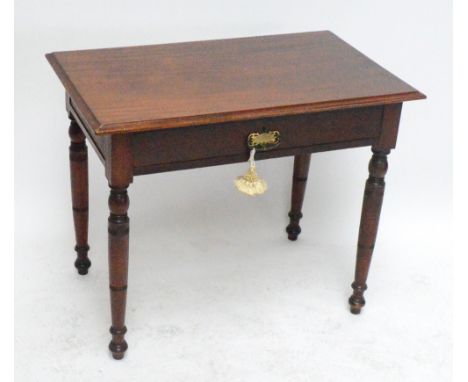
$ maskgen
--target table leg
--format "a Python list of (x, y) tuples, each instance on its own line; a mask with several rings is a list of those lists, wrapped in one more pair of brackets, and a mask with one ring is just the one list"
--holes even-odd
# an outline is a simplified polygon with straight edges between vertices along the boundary
[(76, 244), (75, 249), (78, 255), (74, 264), (81, 276), (87, 274), (91, 263), (88, 257), (89, 246), (87, 241), (88, 239), (88, 172), (87, 149), (85, 137), (79, 126), (70, 114), (70, 119), (69, 136), (71, 141), (69, 149), (72, 202)]
[(366, 183), (363, 202), (358, 243), (355, 275), (355, 279), (352, 285), (353, 293), (349, 299), (350, 309), (353, 314), (359, 314), (362, 308), (365, 304), (364, 293), (367, 288), (366, 282), (373, 252), (377, 233), (380, 214), (383, 200), (385, 184), (384, 177), (387, 171), (387, 157), (388, 151), (381, 151), (373, 150), (373, 155), (369, 164), (369, 177)]
[(311, 154), (304, 154), (302, 155), (296, 155), (294, 159), (294, 167), (292, 191), (291, 204), (291, 210), (288, 215), (290, 219), (290, 223), (285, 230), (288, 234), (288, 239), (293, 241), (297, 240), (298, 235), (301, 233), (299, 222), (303, 215), (301, 211), (303, 202), (310, 162)]
[(123, 188), (115, 188), (111, 186), (109, 202), (110, 215), (108, 221), (108, 231), (109, 271), (109, 282), (111, 302), (112, 325), (109, 332), (113, 335), (109, 347), (114, 359), (122, 359), (128, 347), (124, 337), (127, 330), (125, 326), (125, 318), (127, 287), (128, 271), (129, 231), (129, 219), (127, 213), (129, 205), (129, 199), (127, 193), (127, 187)]

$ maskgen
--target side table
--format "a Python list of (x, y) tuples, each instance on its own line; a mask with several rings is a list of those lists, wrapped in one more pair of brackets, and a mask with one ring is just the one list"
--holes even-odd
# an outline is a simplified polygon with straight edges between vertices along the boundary
[(421, 99), (425, 96), (375, 63), (329, 31), (257, 37), (119, 48), (50, 53), (45, 55), (66, 89), (66, 107), (70, 121), (70, 160), (73, 213), (76, 237), (76, 267), (80, 275), (86, 275), (91, 264), (88, 255), (88, 172), (86, 139), (90, 142), (104, 166), (110, 189), (108, 229), (109, 247), (109, 272), (112, 320), (110, 349), (115, 359), (122, 359), (127, 348), (125, 318), (127, 287), (129, 236), (129, 199), (127, 190), (134, 176), (161, 172), (247, 161), (251, 147), (257, 148), (256, 159), (294, 156), (294, 166), (290, 222), (286, 229), (289, 240), (296, 240), (301, 231), (300, 223), (311, 153), (323, 151), (366, 146), (371, 146), (373, 154), (369, 166), (369, 175), (365, 187), (358, 243), (355, 278), (352, 284), (353, 293), (349, 300), (352, 313), (359, 314), (365, 302), (366, 281), (376, 238), (385, 185), (384, 179), (387, 169), (387, 155), (396, 145), (402, 102)]

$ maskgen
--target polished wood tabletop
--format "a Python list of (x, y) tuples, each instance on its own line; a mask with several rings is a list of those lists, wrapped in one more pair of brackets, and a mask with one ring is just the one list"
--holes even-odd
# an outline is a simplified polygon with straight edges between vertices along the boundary
[(67, 90), (85, 116), (87, 121), (96, 134), (103, 134), (142, 131), (303, 113), (361, 106), (381, 105), (423, 98), (422, 94), (381, 67), (332, 33), (325, 31), (282, 35), (157, 45), (50, 53), (47, 57)]
[(302, 208), (312, 152), (371, 146), (372, 152), (364, 194), (358, 241), (353, 291), (349, 301), (351, 313), (358, 314), (365, 304), (364, 293), (377, 233), (385, 186), (384, 178), (388, 167), (387, 156), (396, 145), (403, 102), (425, 98), (423, 94), (381, 67), (331, 32), (318, 32), (132, 47), (50, 53), (45, 55), (66, 89), (66, 109), (69, 119), (71, 188), (76, 247), (75, 267), (81, 275), (87, 274), (91, 265), (88, 241), (88, 159), (86, 142), (90, 142), (103, 164), (110, 189), (109, 195), (108, 242), (110, 300), (112, 317), (110, 350), (114, 359), (122, 359), (127, 348), (125, 319), (129, 254), (129, 197), (127, 191), (135, 176), (161, 172), (246, 161), (251, 153), (258, 159), (294, 156), (289, 224), (286, 229), (288, 239), (295, 242), (301, 232)]

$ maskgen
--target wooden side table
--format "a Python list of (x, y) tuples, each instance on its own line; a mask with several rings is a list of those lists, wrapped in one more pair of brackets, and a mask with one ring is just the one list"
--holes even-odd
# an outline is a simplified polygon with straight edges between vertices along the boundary
[[(129, 226), (127, 189), (134, 176), (161, 172), (246, 161), (249, 154), (247, 139), (253, 133), (260, 137), (257, 159), (263, 159), (295, 155), (290, 222), (286, 229), (289, 240), (296, 240), (301, 230), (299, 225), (311, 154), (315, 152), (365, 146), (371, 146), (373, 154), (369, 166), (369, 176), (365, 188), (358, 244), (355, 279), (352, 285), (353, 293), (349, 300), (352, 313), (359, 314), (366, 301), (363, 296), (377, 232), (384, 191), (384, 177), (387, 170), (387, 155), (395, 146), (403, 101), (422, 99), (426, 97), (369, 59), (332, 33), (319, 32), (147, 46), (51, 53), (46, 56), (66, 89), (66, 108), (71, 122), (69, 127), (72, 198), (77, 257), (74, 263), (80, 275), (86, 274), (91, 264), (88, 255), (88, 177), (86, 137), (104, 165), (110, 188), (108, 229), (109, 245), (109, 272), (112, 318), (110, 350), (115, 359), (122, 359), (127, 348), (125, 318), (128, 263)], [(269, 140), (273, 134), (278, 142)]]

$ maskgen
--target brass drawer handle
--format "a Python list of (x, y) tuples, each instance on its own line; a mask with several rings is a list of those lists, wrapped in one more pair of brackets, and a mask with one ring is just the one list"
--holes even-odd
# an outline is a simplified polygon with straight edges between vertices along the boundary
[(253, 149), (254, 148), (258, 151), (264, 151), (272, 149), (276, 147), (280, 144), (280, 131), (265, 131), (260, 133), (250, 133), (248, 137), (247, 142), (249, 149)]

